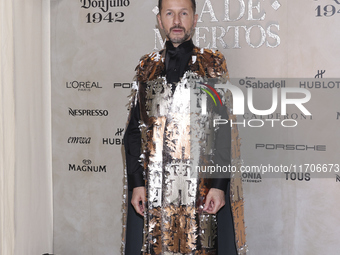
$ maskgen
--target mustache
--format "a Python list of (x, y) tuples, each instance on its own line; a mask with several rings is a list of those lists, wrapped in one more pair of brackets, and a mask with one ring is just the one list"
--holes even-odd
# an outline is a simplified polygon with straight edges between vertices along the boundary
[(185, 28), (178, 25), (174, 26), (170, 28), (170, 32), (174, 29), (181, 29), (185, 32), (186, 31)]

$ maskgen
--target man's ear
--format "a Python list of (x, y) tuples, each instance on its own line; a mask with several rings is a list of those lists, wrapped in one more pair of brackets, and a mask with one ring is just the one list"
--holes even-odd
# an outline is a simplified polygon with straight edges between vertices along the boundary
[(157, 17), (159, 25), (161, 29), (164, 29), (162, 23), (161, 19), (160, 14), (157, 14)]
[(198, 19), (198, 14), (195, 14), (194, 17), (194, 27), (196, 27)]

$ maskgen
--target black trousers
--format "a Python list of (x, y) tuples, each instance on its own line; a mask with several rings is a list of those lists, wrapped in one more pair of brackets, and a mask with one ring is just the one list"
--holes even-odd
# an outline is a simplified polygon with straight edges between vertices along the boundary
[[(225, 198), (226, 198), (226, 204), (217, 214), (218, 229), (217, 230), (217, 255), (237, 255), (237, 251), (235, 243), (235, 236), (232, 213), (230, 203), (230, 195), (229, 190), (230, 182), (228, 182), (228, 186)], [(127, 221), (126, 238), (125, 255), (140, 255), (143, 240), (143, 217), (137, 214), (131, 204), (132, 191), (129, 191), (128, 196), (128, 212)]]

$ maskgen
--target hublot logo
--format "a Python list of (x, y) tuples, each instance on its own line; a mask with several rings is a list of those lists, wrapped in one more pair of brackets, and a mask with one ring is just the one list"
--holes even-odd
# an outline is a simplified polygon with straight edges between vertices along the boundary
[(117, 128), (117, 130), (115, 134), (116, 138), (103, 138), (103, 145), (124, 145), (124, 139), (120, 137), (122, 137), (123, 136), (124, 128)]

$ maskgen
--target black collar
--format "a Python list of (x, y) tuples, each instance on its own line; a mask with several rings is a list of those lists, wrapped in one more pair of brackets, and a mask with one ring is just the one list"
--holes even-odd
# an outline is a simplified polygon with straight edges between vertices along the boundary
[(189, 40), (184, 42), (177, 47), (174, 47), (171, 41), (167, 40), (166, 43), (166, 50), (168, 54), (169, 52), (170, 57), (176, 57), (179, 52), (180, 54), (181, 55), (186, 54), (193, 51), (194, 45), (191, 39)]

